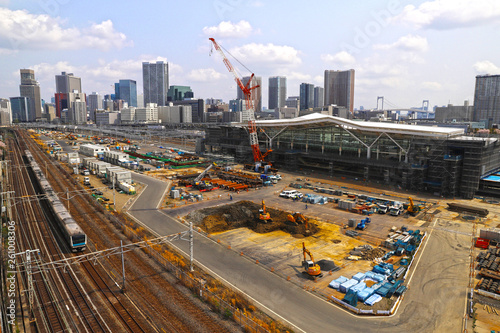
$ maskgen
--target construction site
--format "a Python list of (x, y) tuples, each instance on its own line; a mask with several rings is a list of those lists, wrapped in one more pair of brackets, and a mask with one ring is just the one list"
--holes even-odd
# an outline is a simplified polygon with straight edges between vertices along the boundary
[[(189, 148), (203, 146), (200, 153), (175, 147), (160, 135), (141, 141), (125, 134), (121, 137), (89, 135), (93, 130), (79, 128), (80, 133), (52, 133), (60, 139), (68, 140), (70, 146), (80, 146), (80, 152), (93, 149), (97, 160), (113, 155), (113, 163), (134, 173), (150, 176), (167, 184), (165, 193), (157, 207), (166, 216), (184, 225), (191, 224), (202, 238), (215, 242), (220, 260), (226, 259), (220, 252), (226, 251), (271, 273), (287, 288), (300, 288), (356, 315), (369, 316), (393, 316), (402, 308), (405, 313), (417, 304), (424, 304), (418, 315), (429, 320), (433, 331), (446, 331), (453, 326), (442, 318), (470, 318), (488, 328), (496, 328), (491, 316), (500, 306), (498, 232), (490, 229), (498, 227), (499, 201), (477, 196), (482, 190), (495, 195), (495, 181), (500, 168), (500, 144), (497, 139), (465, 136), (461, 129), (389, 123), (360, 122), (316, 113), (292, 119), (272, 120), (256, 120), (250, 116), (248, 121), (206, 127), (204, 139), (171, 138)], [(215, 41), (211, 39), (244, 95), (250, 112), (253, 108), (251, 79), (244, 85)], [(47, 153), (57, 155), (60, 142), (44, 143)], [(479, 304), (490, 306), (488, 313), (477, 316)], [(464, 290), (474, 295), (464, 309)], [(107, 169), (102, 175), (96, 170), (96, 179), (114, 171)], [(231, 279), (239, 274), (231, 271), (224, 279)], [(464, 319), (461, 328), (471, 327), (471, 323)], [(260, 273), (246, 270), (242, 275)], [(482, 248), (480, 256), (470, 256)], [(159, 221), (148, 221), (148, 227)]]
[[(355, 121), (316, 113), (291, 119), (256, 121), (258, 139), (270, 152), (269, 159), (279, 168), (294, 172), (319, 173), (329, 176), (363, 180), (369, 185), (383, 183), (417, 192), (425, 192), (438, 197), (458, 197), (470, 199), (482, 189), (490, 195), (500, 195), (484, 178), (500, 171), (500, 144), (496, 138), (465, 136), (463, 130), (454, 128), (421, 126), (391, 123), (372, 123)], [(205, 147), (208, 152), (234, 155), (238, 162), (247, 163), (252, 149), (248, 146), (248, 125), (244, 123), (233, 123), (206, 129)]]

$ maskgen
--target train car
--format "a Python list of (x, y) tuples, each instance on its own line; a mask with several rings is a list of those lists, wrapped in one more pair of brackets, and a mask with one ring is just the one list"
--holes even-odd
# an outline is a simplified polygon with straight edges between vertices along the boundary
[(87, 243), (87, 236), (68, 212), (64, 204), (63, 204), (42, 172), (40, 168), (29, 151), (27, 150), (25, 154), (27, 160), (30, 164), (31, 168), (37, 179), (41, 189), (46, 196), (47, 201), (55, 219), (56, 224), (63, 234), (65, 240), (73, 252), (85, 251)]

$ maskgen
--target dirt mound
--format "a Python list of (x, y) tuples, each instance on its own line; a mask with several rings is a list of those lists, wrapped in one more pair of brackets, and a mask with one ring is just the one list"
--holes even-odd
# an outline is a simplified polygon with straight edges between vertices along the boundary
[(322, 271), (330, 271), (334, 272), (340, 269), (340, 267), (336, 265), (333, 261), (329, 260), (321, 259), (323, 260), (319, 260), (317, 263), (320, 267)]
[(298, 238), (306, 237), (317, 233), (319, 229), (313, 220), (309, 220), (307, 229), (304, 224), (297, 224), (289, 222), (287, 219), (288, 212), (283, 211), (271, 208), (266, 208), (271, 217), (271, 220), (266, 223), (259, 222), (259, 210), (261, 206), (250, 201), (241, 201), (236, 203), (221, 206), (202, 209), (191, 213), (186, 216), (186, 220), (190, 221), (204, 230), (209, 233), (220, 232), (242, 227), (246, 227), (258, 233), (266, 233), (278, 230), (282, 230)]

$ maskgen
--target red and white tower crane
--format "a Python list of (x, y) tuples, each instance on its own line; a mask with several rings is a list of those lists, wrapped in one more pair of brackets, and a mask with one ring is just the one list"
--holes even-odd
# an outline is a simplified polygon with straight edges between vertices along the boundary
[(216, 50), (219, 52), (223, 59), (223, 61), (227, 68), (233, 75), (236, 82), (238, 86), (242, 91), (245, 97), (246, 107), (250, 114), (250, 119), (248, 123), (248, 127), (250, 136), (250, 144), (252, 148), (253, 154), (254, 162), (259, 162), (263, 161), (264, 157), (270, 153), (270, 151), (266, 152), (263, 156), (260, 150), (258, 138), (254, 116), (254, 105), (252, 97), (252, 92), (260, 85), (251, 86), (252, 81), (254, 76), (254, 73), (251, 74), (250, 78), (246, 84), (243, 83), (239, 75), (234, 68), (231, 63), (227, 58), (222, 49), (219, 45), (214, 38), (209, 38)]

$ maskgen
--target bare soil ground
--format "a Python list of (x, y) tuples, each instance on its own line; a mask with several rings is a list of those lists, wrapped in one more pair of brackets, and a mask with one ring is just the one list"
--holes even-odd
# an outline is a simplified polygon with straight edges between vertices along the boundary
[(267, 209), (271, 217), (271, 221), (264, 223), (259, 220), (259, 209), (262, 207), (250, 201), (240, 201), (236, 203), (194, 211), (186, 216), (186, 220), (190, 221), (204, 230), (209, 233), (221, 232), (233, 229), (245, 227), (250, 229), (258, 233), (267, 233), (278, 230), (281, 230), (297, 238), (302, 238), (314, 235), (320, 230), (314, 220), (309, 220), (307, 231), (305, 224), (295, 224), (287, 220), (288, 213), (281, 210), (270, 208)]

